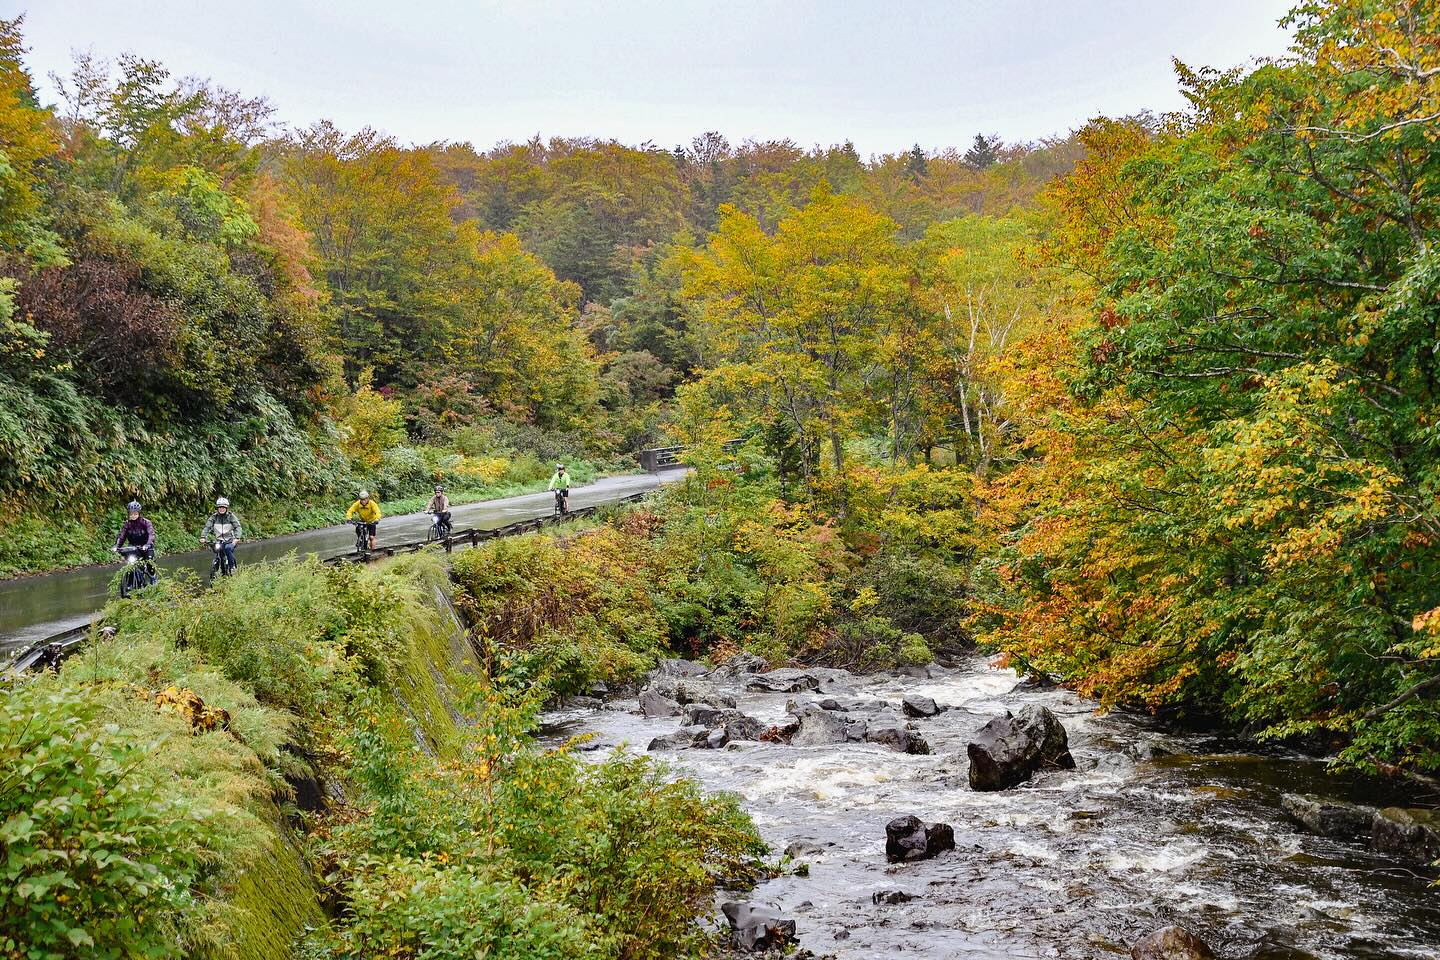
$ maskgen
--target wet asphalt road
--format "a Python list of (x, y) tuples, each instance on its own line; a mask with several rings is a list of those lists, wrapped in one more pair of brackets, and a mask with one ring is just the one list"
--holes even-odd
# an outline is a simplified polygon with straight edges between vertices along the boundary
[[(110, 564), (0, 582), (0, 664), (17, 651), (47, 637), (85, 624), (104, 604), (118, 564)], [(291, 554), (329, 556), (350, 552), (354, 544), (354, 528), (346, 524), (240, 544), (236, 557), (241, 566)], [(554, 495), (544, 492), (458, 506), (451, 510), (455, 529), (491, 529), (524, 519), (551, 514)], [(610, 503), (682, 478), (686, 471), (673, 470), (660, 473), (611, 477), (571, 490), (571, 508)], [(430, 515), (424, 512), (383, 518), (379, 530), (378, 545), (411, 542), (424, 538), (430, 525)], [(209, 548), (162, 556), (158, 562), (162, 575), (183, 568), (206, 574), (212, 561)]]

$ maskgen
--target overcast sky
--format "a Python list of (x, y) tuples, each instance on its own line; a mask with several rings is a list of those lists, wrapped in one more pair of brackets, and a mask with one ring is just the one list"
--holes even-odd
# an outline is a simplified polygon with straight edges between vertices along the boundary
[(1288, 38), (1276, 23), (1293, 0), (778, 0), (226, 0), (0, 0), (7, 17), (25, 11), (29, 62), (47, 100), (55, 98), (47, 73), (68, 71), (75, 48), (108, 57), (127, 51), (161, 61), (177, 75), (199, 75), (248, 95), (263, 94), (278, 106), (281, 120), (301, 126), (324, 117), (349, 130), (369, 124), (407, 142), (470, 141), (481, 148), (534, 135), (597, 136), (671, 147), (707, 130), (719, 130), (733, 141), (790, 137), (805, 147), (853, 140), (861, 154), (967, 144), (976, 132), (998, 133), (1009, 142), (1066, 132), (1091, 117), (1181, 107), (1170, 61), (1225, 67), (1284, 52)]

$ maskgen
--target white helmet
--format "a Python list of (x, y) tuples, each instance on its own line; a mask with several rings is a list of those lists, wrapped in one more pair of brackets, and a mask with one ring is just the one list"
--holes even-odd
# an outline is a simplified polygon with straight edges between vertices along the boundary
[(370, 498), (369, 490), (363, 490), (363, 489), (359, 491), (358, 499), (365, 500)]
[(217, 498), (215, 502), (215, 507), (224, 507), (228, 508), (230, 505), (228, 498), (222, 496)]

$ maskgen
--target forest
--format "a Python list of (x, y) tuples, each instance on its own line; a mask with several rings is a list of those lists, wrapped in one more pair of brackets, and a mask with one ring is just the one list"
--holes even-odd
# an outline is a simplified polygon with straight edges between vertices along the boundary
[[(1229, 70), (1176, 63), (1185, 111), (1092, 119), (1054, 139), (1018, 144), (981, 132), (967, 146), (860, 157), (853, 146), (731, 141), (711, 131), (673, 148), (593, 139), (403, 145), (379, 131), (280, 125), (275, 106), (129, 53), (81, 56), (46, 104), (27, 69), (23, 18), (0, 23), (0, 576), (103, 561), (128, 498), (143, 500), (166, 549), (184, 546), (222, 493), (260, 537), (334, 523), (359, 486), (412, 510), (441, 482), (458, 502), (541, 488), (558, 458), (584, 479), (632, 470), (641, 447), (683, 443), (691, 477), (663, 496), (567, 537), (531, 537), (457, 555), (451, 570), (428, 558), (343, 574), (299, 560), (248, 570), (215, 592), (181, 581), (106, 611), (118, 639), (51, 677), (14, 686), (0, 705), (0, 770), (18, 770), (47, 808), (0, 779), (0, 836), (7, 852), (0, 958), (269, 956), (248, 937), (242, 864), (269, 862), (273, 820), (302, 822), (300, 867), (342, 910), (288, 919), (307, 959), (372, 956), (659, 957), (707, 955), (689, 920), (709, 909), (714, 887), (768, 870), (753, 825), (731, 802), (620, 756), (592, 767), (529, 742), (536, 712), (551, 699), (632, 682), (671, 655), (887, 670), (977, 649), (1099, 702), (1325, 753), (1335, 767), (1435, 786), (1440, 761), (1440, 2), (1313, 0), (1290, 12), (1291, 54)], [(182, 721), (150, 704), (168, 686), (226, 707), (233, 734), (188, 737), (182, 750), (145, 751)], [(477, 678), (427, 679), (416, 649), (447, 659), (431, 591), (450, 594), (478, 659)], [(600, 885), (579, 864), (620, 853), (615, 834), (654, 821), (676, 847), (638, 849)], [(327, 816), (292, 809), (305, 770), (348, 782), (352, 799)], [(463, 699), (474, 724), (435, 728), (386, 690)], [(81, 865), (78, 836), (128, 852)], [(448, 954), (425, 945), (463, 927), (472, 938)], [(79, 809), (109, 788), (118, 799), (88, 820)], [(638, 923), (635, 905), (657, 888), (669, 893)]]

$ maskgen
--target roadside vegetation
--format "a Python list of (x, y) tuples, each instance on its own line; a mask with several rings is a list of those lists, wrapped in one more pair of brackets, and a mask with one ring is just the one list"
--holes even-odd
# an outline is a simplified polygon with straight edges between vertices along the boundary
[(764, 848), (733, 800), (702, 796), (691, 783), (670, 781), (651, 760), (617, 757), (597, 764), (533, 746), (526, 734), (549, 691), (541, 685), (491, 682), (448, 610), (446, 575), (436, 556), (413, 556), (370, 569), (285, 561), (245, 569), (211, 591), (177, 579), (105, 612), (114, 636), (98, 638), (59, 672), (11, 685), (0, 700), (0, 834), (6, 883), (0, 899), (0, 956), (18, 958), (178, 956), (287, 957), (297, 942), (303, 957), (412, 957), (653, 958), (693, 955), (705, 938), (696, 916), (708, 913), (715, 883), (744, 881)]

